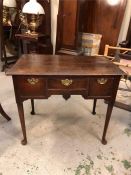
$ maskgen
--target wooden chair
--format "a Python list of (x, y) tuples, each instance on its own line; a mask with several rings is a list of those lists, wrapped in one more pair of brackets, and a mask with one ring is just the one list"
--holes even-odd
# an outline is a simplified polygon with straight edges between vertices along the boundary
[(6, 114), (1, 105), (0, 103), (0, 114), (9, 121), (10, 120), (12, 119)]
[[(113, 61), (113, 63), (117, 65), (125, 72), (125, 76), (123, 78), (126, 80), (124, 81), (128, 80), (131, 81), (131, 48), (115, 47), (107, 45), (105, 47), (104, 56)], [(115, 106), (120, 108), (131, 112), (131, 106), (117, 101), (115, 102)], [(110, 49), (115, 50), (116, 53), (115, 56), (109, 56), (109, 50), (112, 50)], [(131, 93), (131, 89), (118, 88), (121, 90), (126, 91), (130, 91)]]

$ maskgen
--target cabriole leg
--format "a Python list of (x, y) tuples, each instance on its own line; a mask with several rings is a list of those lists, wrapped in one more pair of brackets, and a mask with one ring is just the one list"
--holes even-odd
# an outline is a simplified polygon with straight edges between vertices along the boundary
[(105, 144), (103, 145), (107, 144), (106, 137), (106, 135), (109, 123), (112, 111), (113, 107), (113, 103), (110, 103), (109, 101), (108, 106), (106, 116), (104, 128), (103, 133), (102, 140), (102, 144)]
[(96, 105), (97, 99), (94, 99), (93, 108), (92, 114), (95, 115), (96, 114), (95, 109), (96, 109)]
[(22, 130), (23, 136), (23, 140), (21, 142), (22, 145), (26, 145), (27, 143), (26, 131), (25, 122), (24, 113), (23, 104), (24, 103), (20, 102), (18, 104), (17, 102), (19, 116)]
[(35, 115), (34, 103), (34, 99), (31, 99), (31, 105), (32, 109), (31, 114), (34, 115)]

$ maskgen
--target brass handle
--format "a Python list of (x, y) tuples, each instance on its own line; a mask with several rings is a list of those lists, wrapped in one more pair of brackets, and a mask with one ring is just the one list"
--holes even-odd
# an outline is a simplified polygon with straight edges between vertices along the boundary
[(65, 79), (60, 81), (62, 82), (61, 83), (65, 86), (70, 86), (73, 82), (73, 80)]
[(99, 84), (103, 85), (107, 83), (107, 79), (105, 78), (98, 78), (97, 81)]
[(35, 78), (29, 78), (27, 79), (28, 83), (32, 84), (30, 85), (36, 85), (34, 84), (38, 83), (39, 79)]

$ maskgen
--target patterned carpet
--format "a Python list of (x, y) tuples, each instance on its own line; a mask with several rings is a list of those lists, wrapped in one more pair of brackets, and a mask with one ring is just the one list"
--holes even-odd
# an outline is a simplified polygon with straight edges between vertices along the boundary
[[(35, 100), (36, 115), (31, 116), (30, 111), (31, 109), (29, 100), (25, 101), (24, 104), (27, 133), (28, 143), (25, 147), (20, 144), (22, 136), (14, 94), (11, 76), (6, 77), (4, 73), (0, 73), (0, 98), (4, 109), (12, 119), (9, 123), (0, 115), (0, 175), (131, 175), (131, 113), (114, 107), (110, 123), (107, 134), (107, 145), (102, 145), (100, 141), (101, 139), (105, 117), (106, 109), (107, 105), (101, 100), (98, 101), (97, 106), (97, 113), (94, 117), (91, 113), (93, 101), (91, 100), (85, 100), (80, 96), (72, 96), (67, 102), (60, 96), (53, 96), (46, 100)], [(119, 91), (117, 99), (131, 104), (131, 95), (126, 92), (123, 93)], [(126, 86), (123, 81), (120, 86)]]

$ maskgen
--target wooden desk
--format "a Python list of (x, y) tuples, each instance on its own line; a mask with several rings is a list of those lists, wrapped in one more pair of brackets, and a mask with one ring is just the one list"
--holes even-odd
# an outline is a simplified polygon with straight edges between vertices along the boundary
[(23, 145), (27, 143), (24, 114), (23, 107), (23, 101), (31, 98), (32, 106), (32, 115), (34, 112), (34, 106), (33, 99), (46, 99), (52, 95), (63, 95), (64, 98), (67, 99), (72, 95), (82, 95), (86, 99), (95, 99), (94, 103), (93, 112), (95, 112), (96, 99), (104, 99), (108, 100), (108, 106), (106, 116), (105, 124), (102, 139), (102, 143), (105, 144), (107, 143), (105, 138), (114, 103), (120, 79), (123, 72), (115, 65), (104, 57), (99, 57), (73, 56), (69, 56), (55, 55), (57, 56), (49, 55), (31, 55), (23, 55), (12, 68), (8, 70), (7, 75), (12, 75), (13, 79), (16, 101), (17, 105), (24, 139), (22, 141)]

